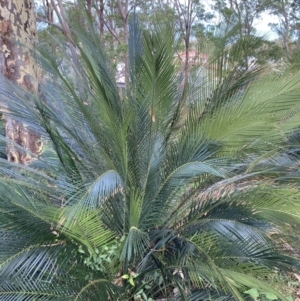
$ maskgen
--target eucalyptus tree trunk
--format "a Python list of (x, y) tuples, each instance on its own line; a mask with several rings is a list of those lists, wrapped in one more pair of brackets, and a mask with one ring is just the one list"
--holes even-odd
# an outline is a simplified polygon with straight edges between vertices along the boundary
[[(36, 38), (36, 21), (34, 7), (34, 0), (0, 0), (0, 69), (6, 78), (24, 88), (32, 92), (36, 92), (37, 88), (37, 67), (33, 58), (30, 52)], [(27, 127), (26, 125), (5, 115), (6, 129), (6, 137), (14, 142), (7, 144), (7, 157), (9, 161), (24, 164), (29, 162), (31, 158), (27, 151), (22, 151), (14, 144), (18, 144), (35, 154), (39, 153), (41, 145), (38, 135)]]
[[(122, 20), (123, 25), (124, 43), (127, 47), (128, 46), (129, 34), (128, 22), (129, 4), (129, 0), (121, 1), (122, 0), (117, 0), (118, 9)], [(125, 60), (125, 83), (126, 87), (128, 83), (129, 65), (128, 51), (126, 51)]]

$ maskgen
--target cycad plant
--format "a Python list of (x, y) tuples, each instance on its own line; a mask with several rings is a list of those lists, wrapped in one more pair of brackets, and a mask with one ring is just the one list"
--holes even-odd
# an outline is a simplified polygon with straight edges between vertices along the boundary
[[(41, 56), (45, 76), (38, 95), (31, 95), (6, 82), (1, 88), (1, 101), (6, 113), (22, 121), (42, 135), (43, 152), (28, 167), (0, 159), (0, 300), (96, 300), (242, 300), (258, 298), (290, 300), (281, 281), (286, 273), (299, 269), (298, 233), (300, 225), (298, 174), (298, 156), (293, 143), (299, 129), (300, 81), (299, 73), (282, 75), (271, 74), (254, 66), (246, 70), (238, 66), (226, 71), (226, 77), (218, 76), (220, 68), (216, 62), (184, 80), (175, 65), (176, 40), (170, 28), (164, 24), (155, 26), (142, 33), (134, 17), (131, 21), (129, 49), (130, 72), (125, 90), (120, 93), (92, 26), (87, 34), (76, 31), (78, 58), (71, 58), (72, 68), (66, 54), (63, 64), (58, 65), (55, 59), (43, 52)], [(221, 62), (224, 69), (227, 53)]]

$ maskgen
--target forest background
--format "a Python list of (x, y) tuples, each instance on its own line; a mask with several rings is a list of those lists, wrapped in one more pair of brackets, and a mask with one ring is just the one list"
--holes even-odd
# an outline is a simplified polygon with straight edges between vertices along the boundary
[[(278, 1), (221, 1), (217, 0), (208, 2), (194, 1), (95, 1), (86, 1), (85, 5), (91, 15), (95, 18), (102, 42), (106, 48), (111, 61), (117, 69), (117, 75), (124, 83), (125, 61), (128, 39), (128, 15), (134, 10), (139, 13), (140, 18), (145, 26), (150, 25), (154, 18), (164, 19), (173, 22), (176, 32), (182, 39), (178, 56), (180, 60), (188, 61), (189, 53), (194, 59), (195, 54), (189, 51), (196, 50), (209, 56), (212, 47), (208, 48), (208, 44), (215, 44), (226, 35), (228, 40), (237, 41), (245, 36), (254, 37), (252, 49), (245, 55), (261, 62), (278, 62), (284, 58), (297, 53), (300, 44), (299, 21), (299, 1)], [(36, 4), (39, 38), (40, 42), (46, 42), (43, 34), (49, 30), (58, 35), (67, 30), (63, 24), (59, 31), (59, 22), (64, 22), (62, 17), (58, 18), (57, 13), (61, 14), (55, 3), (47, 0)], [(64, 9), (64, 15), (68, 17), (68, 24), (80, 22), (81, 16), (81, 4), (85, 1), (60, 3), (60, 7)], [(46, 24), (55, 24), (56, 25), (48, 28)]]

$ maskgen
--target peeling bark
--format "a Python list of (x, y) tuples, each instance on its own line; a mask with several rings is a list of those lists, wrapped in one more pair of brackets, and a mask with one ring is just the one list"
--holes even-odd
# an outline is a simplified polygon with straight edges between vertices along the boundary
[[(2, 74), (11, 81), (32, 92), (35, 93), (37, 89), (37, 67), (34, 60), (31, 55), (30, 50), (36, 39), (36, 20), (34, 8), (34, 0), (0, 0), (0, 70)], [(24, 124), (14, 120), (10, 116), (5, 116), (6, 126), (6, 137), (14, 142), (7, 144), (7, 157), (9, 161), (23, 164), (27, 164), (31, 159), (30, 155), (24, 151), (20, 151), (20, 148), (15, 147), (15, 143), (29, 150), (31, 153), (38, 154), (41, 147), (39, 136)]]

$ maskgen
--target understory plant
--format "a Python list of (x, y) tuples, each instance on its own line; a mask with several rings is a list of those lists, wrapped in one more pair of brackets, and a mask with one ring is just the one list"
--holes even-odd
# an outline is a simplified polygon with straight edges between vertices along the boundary
[[(168, 25), (156, 25), (141, 31), (134, 16), (131, 21), (128, 56), (129, 72), (125, 88), (120, 91), (105, 57), (105, 52), (91, 26), (88, 32), (74, 31), (78, 57), (70, 56), (67, 51), (61, 64), (46, 52), (40, 51), (40, 63), (45, 73), (38, 93), (30, 94), (7, 82), (0, 87), (1, 103), (4, 112), (39, 133), (43, 146), (41, 154), (33, 157), (31, 164), (26, 166), (0, 159), (0, 298), (4, 301), (55, 300), (93, 301), (116, 300), (252, 300), (258, 298), (289, 300), (282, 277), (299, 269), (300, 188), (299, 184), (300, 73), (296, 72), (277, 74), (268, 69), (253, 65), (246, 69), (237, 63), (229, 69), (226, 60), (230, 58), (230, 47), (224, 56), (200, 67), (186, 79), (176, 64), (177, 37)], [(16, 145), (19, 151), (27, 151)]]

